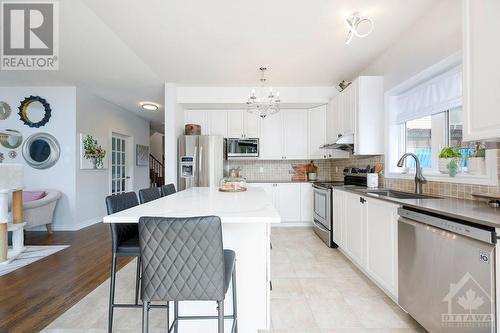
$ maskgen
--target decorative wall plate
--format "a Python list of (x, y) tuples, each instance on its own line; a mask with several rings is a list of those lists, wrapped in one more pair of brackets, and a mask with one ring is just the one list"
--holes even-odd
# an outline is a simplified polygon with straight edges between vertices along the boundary
[(52, 167), (58, 160), (60, 156), (60, 147), (56, 138), (47, 133), (37, 133), (32, 135), (27, 139), (25, 141), (23, 145), (23, 156), (29, 166), (38, 169), (46, 169)]
[(1, 101), (0, 102), (0, 120), (4, 120), (8, 118), (10, 116), (11, 112), (11, 108), (9, 104), (5, 102)]
[(1, 145), (6, 148), (11, 149), (15, 149), (22, 145), (23, 138), (22, 134), (18, 130), (7, 129), (2, 131), (3, 134), (7, 134), (7, 136), (0, 135), (0, 145)]
[(19, 107), (19, 112), (20, 120), (26, 125), (33, 128), (38, 128), (45, 125), (49, 120), (51, 116), (51, 110), (50, 106), (47, 101), (39, 96), (34, 96), (30, 96), (25, 98), (21, 103)]

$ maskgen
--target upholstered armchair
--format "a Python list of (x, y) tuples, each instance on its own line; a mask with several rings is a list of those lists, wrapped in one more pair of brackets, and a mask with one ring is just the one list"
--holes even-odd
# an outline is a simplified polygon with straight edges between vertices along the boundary
[(24, 209), (24, 219), (27, 223), (24, 229), (30, 229), (38, 226), (45, 225), (49, 233), (52, 233), (52, 226), (54, 214), (57, 202), (61, 195), (60, 191), (52, 190), (45, 190), (46, 195), (42, 198), (37, 200), (26, 202), (25, 201), (23, 205)]

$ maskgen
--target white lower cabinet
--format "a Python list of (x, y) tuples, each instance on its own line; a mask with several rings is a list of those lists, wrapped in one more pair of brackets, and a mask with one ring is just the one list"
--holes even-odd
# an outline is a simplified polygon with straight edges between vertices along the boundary
[(288, 183), (277, 183), (278, 195), (278, 203), (277, 208), (281, 217), (283, 222), (299, 222), (301, 210), (300, 203), (301, 196), (300, 191), (300, 184)]
[(312, 222), (313, 218), (313, 191), (311, 183), (300, 183), (300, 193), (301, 197), (300, 202), (301, 211), (300, 216), (300, 222)]
[(270, 198), (281, 217), (283, 223), (312, 222), (312, 183), (248, 183), (246, 187), (259, 187), (263, 189)]
[(345, 224), (345, 216), (344, 212), (345, 208), (345, 198), (346, 192), (334, 189), (332, 193), (333, 209), (332, 215), (333, 217), (333, 226), (332, 224), (333, 232), (333, 241), (341, 248), (345, 248), (345, 235), (346, 231)]
[(398, 283), (398, 260), (397, 253), (398, 247), (397, 238), (398, 216), (397, 210), (399, 206), (394, 204), (379, 200), (367, 200), (366, 205), (366, 269), (371, 276), (383, 287), (393, 295), (397, 295)]
[(366, 230), (365, 221), (366, 214), (364, 203), (364, 198), (358, 195), (350, 193), (345, 193), (345, 225), (346, 233), (345, 250), (358, 264), (363, 265), (365, 261), (364, 258), (364, 231)]
[(334, 189), (333, 194), (333, 240), (346, 255), (393, 299), (397, 300), (398, 294), (398, 250), (397, 245), (398, 205), (381, 200), (366, 197), (361, 195)]

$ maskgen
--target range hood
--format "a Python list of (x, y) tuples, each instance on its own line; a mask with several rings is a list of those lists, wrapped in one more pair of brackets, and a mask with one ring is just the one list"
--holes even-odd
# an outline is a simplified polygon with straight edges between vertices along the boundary
[(337, 149), (349, 151), (353, 151), (354, 147), (354, 135), (352, 134), (345, 134), (347, 135), (340, 136), (335, 142), (330, 144), (326, 144), (320, 147), (322, 149)]

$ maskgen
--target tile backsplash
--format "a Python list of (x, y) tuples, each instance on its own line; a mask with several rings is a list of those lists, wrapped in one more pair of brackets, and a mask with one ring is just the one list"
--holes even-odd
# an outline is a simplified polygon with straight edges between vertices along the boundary
[[(225, 162), (225, 174), (227, 174), (229, 169), (239, 167), (241, 170), (241, 175), (251, 181), (291, 181), (293, 174), (293, 170), (292, 165), (309, 163), (305, 160), (230, 160)], [(324, 160), (314, 160), (315, 165), (318, 167), (318, 180), (323, 181), (339, 181), (343, 180), (343, 169), (346, 167), (356, 167), (363, 168), (368, 165), (372, 166), (378, 163), (384, 164), (384, 155), (377, 155), (375, 156), (356, 156), (346, 159)], [(429, 181), (422, 186), (424, 194), (437, 195), (458, 198), (462, 199), (475, 200), (471, 193), (490, 194), (500, 196), (500, 186), (495, 186), (475, 185), (433, 181)], [(414, 181), (402, 179), (385, 179), (382, 175), (379, 179), (379, 186), (389, 188), (411, 192), (414, 191)], [(499, 179), (500, 181), (500, 149), (496, 149)]]
[[(457, 198), (461, 199), (476, 200), (471, 193), (480, 193), (485, 194), (500, 195), (500, 186), (495, 186), (475, 185), (445, 182), (429, 181), (423, 185), (423, 192), (426, 194), (443, 196)], [(375, 156), (353, 157), (348, 159), (332, 160), (332, 180), (342, 180), (342, 171), (345, 166), (359, 167), (366, 167), (368, 164), (372, 166), (376, 163), (384, 163), (384, 155)], [(414, 192), (415, 187), (414, 179), (400, 179), (384, 178), (382, 175), (379, 179), (379, 186), (382, 187), (410, 192)], [(496, 152), (498, 169), (499, 181), (500, 183), (500, 149), (491, 149)]]
[[(224, 174), (228, 175), (230, 169), (235, 168), (240, 168), (240, 174), (248, 180), (246, 181), (291, 181), (294, 171), (291, 165), (304, 164), (310, 163), (308, 160), (226, 160), (224, 166)], [(319, 180), (325, 181), (331, 179), (331, 171), (332, 163), (328, 160), (314, 160), (314, 164), (318, 167), (317, 178)]]

